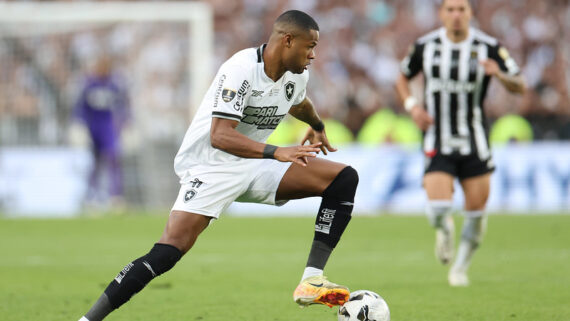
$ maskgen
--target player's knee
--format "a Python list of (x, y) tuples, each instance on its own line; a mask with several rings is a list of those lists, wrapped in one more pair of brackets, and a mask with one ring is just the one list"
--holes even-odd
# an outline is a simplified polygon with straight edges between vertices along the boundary
[(427, 204), (425, 209), (427, 217), (429, 221), (432, 226), (438, 228), (443, 226), (444, 220), (446, 216), (451, 215), (452, 207), (453, 209), (453, 204), (452, 200), (430, 200)]
[(323, 193), (323, 197), (337, 199), (342, 201), (346, 201), (353, 202), (359, 180), (358, 174), (356, 170), (350, 166), (347, 166), (339, 172), (339, 173), (332, 182), (325, 190)]
[(153, 272), (153, 276), (157, 276), (162, 274), (166, 272), (172, 268), (179, 261), (182, 256), (182, 252), (177, 248), (171, 245), (167, 244), (156, 243), (147, 255), (145, 256), (146, 262), (150, 267), (151, 272)]

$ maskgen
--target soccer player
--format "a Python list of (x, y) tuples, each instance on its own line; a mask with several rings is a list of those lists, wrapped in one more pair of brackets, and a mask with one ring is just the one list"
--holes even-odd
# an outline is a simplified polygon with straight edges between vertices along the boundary
[[(348, 288), (329, 282), (323, 275), (325, 264), (350, 220), (358, 179), (357, 173), (352, 167), (316, 157), (318, 152), (325, 154), (336, 151), (328, 141), (323, 124), (305, 90), (308, 79), (308, 67), (315, 58), (315, 48), (319, 39), (319, 26), (308, 14), (293, 10), (284, 13), (276, 19), (268, 43), (259, 47), (239, 51), (221, 66), (186, 134), (174, 162), (175, 171), (180, 177), (181, 187), (167, 222), (163, 235), (147, 254), (127, 264), (111, 282), (97, 301), (81, 320), (98, 321), (129, 300), (133, 295), (141, 290), (154, 278), (170, 270), (193, 245), (200, 233), (234, 201), (280, 205), (291, 199), (320, 196), (322, 200), (316, 219), (314, 239), (301, 281), (293, 293), (294, 301), (303, 306), (312, 304), (341, 305), (349, 298)], [(311, 125), (302, 141), (308, 145), (278, 147), (263, 143), (287, 113)]]
[(95, 199), (99, 191), (99, 179), (104, 171), (108, 172), (110, 180), (109, 193), (113, 205), (120, 205), (122, 201), (123, 189), (120, 159), (120, 135), (121, 131), (129, 119), (129, 98), (126, 89), (112, 72), (112, 62), (108, 56), (97, 58), (93, 74), (87, 78), (74, 107), (74, 116), (86, 125), (92, 141), (92, 151), (94, 162), (89, 178), (87, 197), (87, 201)]
[[(489, 194), (490, 174), (495, 170), (488, 142), (487, 126), (484, 113), (483, 102), (490, 80), (493, 76), (508, 90), (515, 93), (524, 93), (526, 84), (519, 74), (519, 68), (508, 52), (497, 40), (470, 26), (472, 8), (469, 0), (443, 0), (440, 5), (439, 15), (444, 27), (431, 32), (417, 40), (401, 63), (401, 73), (396, 84), (397, 92), (404, 102), (404, 106), (423, 133), (423, 150), (425, 154), (425, 171), (423, 184), (428, 200), (426, 211), (430, 223), (436, 230), (435, 253), (443, 264), (449, 264), (454, 258), (454, 227), (451, 215), (455, 177), (459, 180), (464, 196), (465, 219), (455, 261), (449, 271), (448, 278), (450, 286), (467, 286), (469, 282), (467, 272), (473, 254), (481, 242), (486, 226), (485, 206)], [(410, 94), (409, 80), (422, 71), (425, 81), (424, 107), (420, 106), (417, 99)]]

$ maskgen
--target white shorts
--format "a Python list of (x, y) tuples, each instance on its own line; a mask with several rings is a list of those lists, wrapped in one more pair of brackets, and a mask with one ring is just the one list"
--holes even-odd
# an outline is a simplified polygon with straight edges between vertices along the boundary
[(271, 159), (248, 159), (239, 163), (228, 166), (199, 166), (190, 169), (190, 178), (181, 183), (181, 188), (174, 204), (172, 210), (183, 211), (218, 218), (223, 211), (234, 201), (267, 204), (281, 206), (288, 201), (282, 201), (276, 202), (275, 198), (278, 187), (285, 173), (291, 164), (290, 162), (281, 162)]

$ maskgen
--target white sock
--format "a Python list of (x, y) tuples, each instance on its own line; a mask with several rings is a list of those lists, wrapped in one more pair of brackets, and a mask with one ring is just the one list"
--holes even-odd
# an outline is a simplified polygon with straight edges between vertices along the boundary
[(459, 245), (458, 248), (455, 261), (451, 269), (451, 270), (459, 272), (466, 272), (470, 263), (471, 259), (474, 249), (471, 242), (466, 241), (462, 240)]
[(425, 211), (428, 219), (430, 223), (434, 228), (438, 229), (449, 230), (447, 223), (446, 217), (451, 215), (453, 204), (452, 200), (429, 200), (426, 206)]
[(462, 238), (457, 251), (456, 259), (451, 269), (455, 271), (466, 272), (471, 262), (472, 256), (478, 247), (482, 239), (486, 229), (486, 218), (484, 215), (484, 211), (465, 211), (465, 218), (462, 233)]
[(310, 277), (317, 276), (322, 276), (323, 274), (323, 270), (321, 269), (316, 268), (312, 267), (306, 267), (303, 274), (301, 281), (302, 281)]
[(84, 315), (79, 321), (89, 321)]

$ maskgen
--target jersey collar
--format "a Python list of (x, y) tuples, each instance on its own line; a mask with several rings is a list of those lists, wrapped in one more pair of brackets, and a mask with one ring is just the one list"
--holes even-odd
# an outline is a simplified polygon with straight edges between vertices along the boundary
[(262, 63), (263, 61), (263, 51), (264, 51), (267, 44), (263, 44), (259, 47), (257, 49), (257, 63)]

